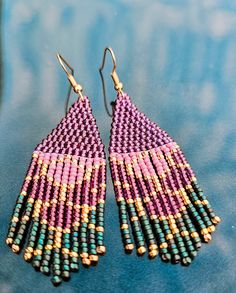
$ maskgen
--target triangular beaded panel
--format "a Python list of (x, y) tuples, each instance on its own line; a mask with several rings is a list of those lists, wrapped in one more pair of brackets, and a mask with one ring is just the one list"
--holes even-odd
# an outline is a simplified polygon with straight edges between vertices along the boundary
[(81, 98), (74, 103), (65, 117), (61, 121), (55, 129), (37, 146), (36, 151), (41, 151), (45, 153), (54, 153), (74, 155), (85, 157), (100, 157), (105, 158), (104, 146), (101, 140), (96, 121), (93, 115), (89, 100), (86, 96), (81, 99)]

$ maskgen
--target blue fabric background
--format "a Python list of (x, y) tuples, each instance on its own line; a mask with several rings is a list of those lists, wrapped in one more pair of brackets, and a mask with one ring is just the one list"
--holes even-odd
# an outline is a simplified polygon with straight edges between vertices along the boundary
[[(235, 292), (236, 278), (236, 232), (235, 223), (236, 201), (236, 131), (235, 127), (236, 99), (236, 1), (217, 0), (193, 1), (182, 0), (176, 1), (135, 0), (131, 1), (73, 1), (18, 0), (14, 1), (3, 1), (1, 23), (1, 81), (2, 87), (0, 114), (0, 252), (0, 293), (51, 292), (206, 292)], [(64, 114), (64, 104), (68, 83), (55, 57), (57, 50), (75, 67), (77, 80), (83, 85), (84, 91), (90, 98), (104, 143), (108, 146), (111, 119), (105, 113), (98, 69), (101, 61), (103, 50), (106, 45), (112, 46), (116, 54), (118, 65), (118, 72), (126, 90), (140, 109), (172, 135), (182, 147), (210, 201), (222, 220), (210, 244), (204, 246), (191, 266), (186, 268), (162, 263), (159, 258), (151, 261), (146, 257), (139, 258), (134, 254), (127, 257), (123, 251), (119, 229), (118, 216), (109, 169), (106, 212), (106, 238), (107, 252), (96, 268), (83, 269), (77, 274), (73, 274), (71, 281), (55, 289), (48, 278), (34, 271), (31, 266), (23, 261), (21, 256), (14, 255), (5, 244), (4, 240), (10, 216), (34, 147), (57, 124)], [(109, 74), (113, 65), (109, 59), (105, 70), (108, 98), (114, 100), (115, 94)]]

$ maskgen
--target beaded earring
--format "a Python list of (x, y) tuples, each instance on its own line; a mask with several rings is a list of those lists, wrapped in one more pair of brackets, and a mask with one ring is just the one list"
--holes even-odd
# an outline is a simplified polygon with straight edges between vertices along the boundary
[(166, 262), (179, 263), (183, 265), (189, 265), (201, 247), (201, 242), (209, 242), (216, 225), (220, 222), (220, 218), (216, 216), (207, 199), (197, 182), (195, 175), (177, 143), (163, 130), (138, 110), (127, 94), (123, 92), (123, 87), (116, 72), (116, 62), (114, 54), (111, 48), (105, 48), (102, 65), (99, 70), (101, 75), (103, 87), (104, 98), (106, 102), (106, 91), (102, 72), (105, 62), (106, 52), (110, 51), (114, 67), (111, 76), (118, 94), (114, 104), (109, 151), (110, 167), (119, 213), (121, 233), (125, 251), (131, 253), (136, 245), (137, 255), (143, 255), (148, 248), (149, 257), (154, 258), (160, 253), (161, 259)]
[(93, 115), (88, 97), (82, 95), (82, 87), (74, 80), (73, 70), (59, 53), (57, 56), (63, 68), (66, 72), (71, 86), (79, 96), (78, 100), (73, 104), (68, 112), (55, 129), (38, 145), (33, 153), (31, 162), (19, 196), (18, 196), (9, 227), (6, 243), (10, 246), (13, 252), (19, 253), (26, 239), (26, 234), (29, 229), (29, 235), (24, 253), (24, 259), (29, 262), (31, 261), (34, 268), (47, 275), (52, 274), (52, 281), (54, 285), (59, 285), (62, 280), (69, 280), (70, 272), (79, 270), (79, 257), (85, 266), (98, 263), (98, 255), (105, 254), (104, 237), (104, 210), (106, 186), (106, 165), (104, 147), (100, 137), (96, 121)]

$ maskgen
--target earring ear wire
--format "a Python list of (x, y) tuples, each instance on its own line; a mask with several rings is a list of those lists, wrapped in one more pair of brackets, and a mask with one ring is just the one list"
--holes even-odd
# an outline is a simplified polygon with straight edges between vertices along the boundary
[(83, 100), (83, 96), (82, 93), (83, 89), (81, 85), (77, 83), (74, 77), (74, 70), (71, 65), (67, 62), (63, 56), (58, 53), (56, 55), (59, 62), (61, 66), (66, 73), (70, 84), (69, 88), (65, 105), (65, 114), (67, 114), (68, 110), (68, 106), (71, 93), (71, 89), (73, 88), (74, 92), (78, 94)]
[[(104, 50), (103, 56), (102, 63), (99, 69), (99, 71), (102, 83), (103, 94), (104, 98), (104, 102), (107, 113), (111, 118), (112, 116), (112, 115), (108, 109), (106, 91), (105, 82), (103, 74), (103, 70), (105, 65), (106, 57), (107, 52), (109, 52), (112, 58), (113, 66), (112, 72), (111, 73), (111, 77), (114, 83), (114, 87), (116, 91), (122, 95), (123, 95), (123, 85), (120, 81), (118, 75), (116, 71), (117, 64), (116, 62), (116, 58), (113, 49), (110, 47), (106, 47)], [(112, 106), (112, 101), (111, 104)]]

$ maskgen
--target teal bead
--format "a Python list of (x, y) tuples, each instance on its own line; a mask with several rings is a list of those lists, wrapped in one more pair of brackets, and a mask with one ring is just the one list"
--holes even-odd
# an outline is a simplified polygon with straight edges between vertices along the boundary
[(71, 257), (72, 264), (73, 263), (77, 263), (78, 262), (78, 258), (76, 257)]
[(58, 286), (62, 281), (62, 278), (58, 275), (57, 275), (53, 276), (53, 278), (51, 280), (54, 286)]

